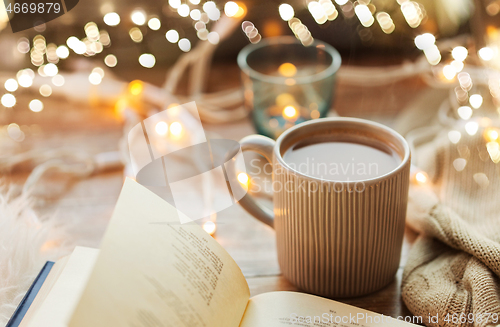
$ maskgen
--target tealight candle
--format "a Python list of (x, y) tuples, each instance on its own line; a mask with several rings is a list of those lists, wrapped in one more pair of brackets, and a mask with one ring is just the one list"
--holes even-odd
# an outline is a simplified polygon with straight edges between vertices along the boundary
[(305, 46), (293, 37), (278, 37), (264, 40), (257, 44), (250, 45), (244, 48), (238, 56), (238, 63), (242, 71), (246, 107), (251, 110), (255, 127), (260, 134), (275, 138), (288, 128), (307, 120), (320, 118), (325, 116), (330, 108), (334, 94), (335, 75), (341, 63), (340, 55), (334, 48), (323, 42), (315, 41), (309, 46)]

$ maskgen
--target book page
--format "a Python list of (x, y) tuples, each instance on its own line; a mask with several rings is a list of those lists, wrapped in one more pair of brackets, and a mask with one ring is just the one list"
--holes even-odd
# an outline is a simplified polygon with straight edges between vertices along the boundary
[(245, 279), (238, 266), (224, 249), (196, 223), (180, 224), (177, 211), (174, 207), (144, 187), (127, 178), (101, 246), (101, 251), (91, 277), (69, 326), (74, 327), (108, 327), (112, 326), (129, 327), (238, 327), (249, 299), (249, 290)]
[(312, 327), (382, 327), (388, 326), (401, 327), (417, 326), (412, 324), (386, 316), (331, 300), (307, 294), (295, 292), (270, 292), (253, 297), (249, 300), (246, 312), (239, 327), (280, 327), (289, 326)]
[[(75, 308), (79, 300), (97, 257), (99, 250), (90, 248), (80, 247), (76, 247), (67, 260), (64, 258), (57, 262), (52, 269), (54, 270), (55, 276), (47, 279), (41, 289), (31, 307), (29, 313), (33, 308), (34, 312), (32, 316), (28, 315), (23, 318), (23, 326), (25, 318), (28, 322), (27, 327), (66, 327)], [(42, 302), (38, 302), (39, 295)], [(61, 272), (57, 277), (58, 271)], [(45, 290), (42, 288), (47, 287)]]

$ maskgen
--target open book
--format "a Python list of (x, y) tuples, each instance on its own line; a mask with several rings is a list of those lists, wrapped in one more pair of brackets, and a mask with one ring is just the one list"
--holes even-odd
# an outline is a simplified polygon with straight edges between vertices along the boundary
[(250, 298), (249, 288), (239, 267), (223, 248), (197, 224), (180, 224), (177, 210), (169, 204), (144, 187), (127, 178), (100, 250), (77, 248), (69, 258), (58, 264), (61, 268), (53, 271), (40, 291), (21, 326), (38, 327), (216, 327), (351, 326), (410, 326), (411, 324), (327, 299), (296, 292), (271, 292)]

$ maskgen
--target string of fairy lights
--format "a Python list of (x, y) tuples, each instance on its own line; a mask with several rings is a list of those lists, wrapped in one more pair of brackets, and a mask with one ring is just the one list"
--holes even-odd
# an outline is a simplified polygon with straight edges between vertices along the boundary
[[(18, 51), (30, 55), (31, 62), (40, 76), (51, 78), (52, 86), (48, 83), (40, 87), (40, 95), (46, 97), (51, 95), (51, 88), (64, 85), (64, 77), (58, 74), (58, 61), (67, 59), (71, 54), (71, 49), (74, 54), (89, 57), (95, 56), (111, 45), (111, 38), (106, 30), (100, 30), (96, 22), (89, 22), (84, 27), (86, 37), (82, 39), (72, 36), (68, 38), (65, 45), (47, 44), (44, 35), (36, 35), (31, 42), (26, 38), (19, 39), (17, 47)], [(377, 21), (383, 33), (390, 34), (397, 29), (389, 12), (379, 11), (371, 0), (360, 0), (353, 2), (349, 0), (314, 0), (307, 2), (306, 7), (318, 25), (337, 19), (340, 11), (347, 18), (356, 16), (363, 27), (370, 27)], [(201, 4), (199, 0), (190, 0), (183, 4), (181, 0), (169, 0), (168, 4), (181, 18), (191, 18), (199, 40), (217, 44), (220, 40), (217, 32), (209, 30), (209, 23), (220, 19), (222, 10), (227, 17), (240, 17), (245, 15), (247, 9), (244, 4), (231, 1), (225, 3), (221, 10), (214, 1), (207, 1)], [(130, 12), (130, 20), (136, 25), (129, 30), (129, 37), (136, 43), (142, 42), (144, 37), (140, 27), (146, 25), (152, 30), (157, 31), (163, 24), (157, 15), (150, 15), (140, 8)], [(16, 77), (5, 82), (5, 89), (8, 93), (1, 96), (1, 105), (10, 108), (16, 104), (14, 93), (19, 85), (24, 88), (30, 87), (35, 76), (35, 71), (29, 67), (18, 72)], [(312, 44), (313, 38), (308, 28), (296, 17), (294, 8), (290, 4), (284, 3), (278, 6), (278, 13), (283, 20), (288, 22), (293, 33), (305, 45)], [(396, 0), (409, 27), (416, 29), (426, 18), (426, 11), (423, 5), (415, 1)], [(430, 65), (438, 65), (442, 60), (441, 52), (435, 43), (435, 36), (429, 33), (424, 33), (416, 36), (415, 43), (418, 49), (422, 50)], [(452, 55), (455, 60), (443, 66), (442, 73), (449, 81), (462, 71), (467, 51), (463, 46), (453, 49)], [(190, 52), (192, 45), (188, 38), (181, 38), (178, 30), (170, 29), (164, 34), (167, 41), (178, 46), (183, 52)], [(251, 43), (258, 43), (262, 37), (253, 23), (245, 21), (241, 27)], [(111, 11), (104, 14), (103, 19), (104, 24), (111, 27), (119, 25), (123, 19), (117, 12)], [(153, 68), (157, 62), (155, 56), (150, 53), (142, 53), (137, 60), (144, 68)], [(89, 82), (94, 85), (99, 85), (104, 77), (104, 71), (97, 66), (89, 75)], [(480, 48), (478, 54), (482, 60), (487, 61), (498, 55), (491, 47)], [(113, 54), (107, 54), (104, 59), (105, 65), (111, 68), (118, 64), (118, 58)], [(39, 98), (31, 107), (40, 112), (44, 107)]]
[[(103, 14), (102, 23), (88, 22), (84, 27), (85, 37), (81, 39), (75, 36), (69, 36), (64, 44), (49, 43), (42, 34), (37, 35), (31, 40), (25, 37), (20, 38), (17, 43), (17, 49), (20, 53), (29, 55), (32, 67), (19, 70), (16, 75), (6, 80), (4, 86), (6, 92), (0, 99), (0, 103), (7, 108), (13, 108), (17, 103), (15, 92), (20, 88), (31, 88), (36, 75), (45, 78), (46, 82), (40, 86), (38, 92), (42, 98), (33, 98), (27, 105), (32, 112), (41, 112), (44, 108), (43, 99), (52, 95), (53, 89), (65, 84), (65, 78), (59, 71), (58, 63), (72, 56), (93, 57), (99, 55), (107, 48), (112, 52), (110, 34), (102, 27), (107, 26), (112, 27), (120, 25), (123, 19), (118, 12), (109, 10)], [(420, 33), (419, 27), (428, 19), (425, 7), (416, 1), (404, 0), (397, 0), (398, 7), (408, 26), (415, 31), (415, 46), (422, 51), (429, 64), (437, 68), (433, 72), (437, 80), (443, 84), (459, 82), (455, 93), (460, 104), (456, 111), (461, 120), (470, 120), (475, 110), (480, 107), (483, 101), (483, 95), (473, 92), (471, 75), (464, 71), (465, 63), (470, 54), (465, 46), (455, 46), (449, 54), (439, 48), (435, 36), (429, 32)], [(364, 28), (370, 29), (376, 22), (384, 34), (391, 34), (397, 29), (395, 13), (379, 10), (372, 0), (358, 0), (354, 2), (349, 0), (312, 0), (294, 8), (291, 4), (283, 3), (278, 6), (277, 11), (282, 20), (287, 22), (294, 35), (306, 46), (312, 44), (314, 40), (310, 30), (299, 18), (295, 17), (295, 9), (302, 10), (307, 9), (317, 24), (321, 25), (335, 20), (342, 14), (346, 19), (356, 17)], [(168, 5), (179, 17), (191, 20), (198, 39), (215, 45), (219, 43), (220, 37), (216, 31), (211, 31), (211, 23), (219, 20), (222, 16), (241, 18), (246, 14), (247, 8), (243, 3), (230, 1), (220, 5), (213, 1), (189, 0), (185, 2), (181, 0), (168, 0)], [(129, 19), (135, 25), (127, 32), (134, 43), (143, 43), (144, 37), (141, 27), (145, 26), (154, 31), (158, 31), (162, 26), (161, 18), (138, 7), (129, 14)], [(169, 29), (165, 34), (166, 41), (172, 44), (176, 44), (181, 51), (188, 52), (192, 50), (192, 41), (183, 36), (175, 29)], [(256, 27), (251, 21), (243, 21), (241, 26), (250, 43), (257, 43), (263, 38)], [(499, 57), (499, 47), (486, 46), (476, 51), (478, 57), (483, 64)], [(105, 77), (105, 70), (98, 65), (89, 72), (88, 83), (99, 86)], [(140, 65), (146, 68), (153, 68), (156, 64), (156, 56), (151, 53), (141, 53), (137, 59)], [(17, 124), (12, 123), (7, 128), (8, 136), (17, 141), (23, 141)], [(107, 53), (102, 60), (107, 67), (112, 68), (118, 66), (118, 58), (114, 53)], [(500, 95), (500, 84), (493, 77), (490, 84), (491, 95), (496, 98)], [(465, 131), (472, 136), (479, 129), (476, 121), (470, 121), (465, 124)], [(492, 158), (500, 157), (500, 152), (495, 152), (496, 146), (489, 145)]]

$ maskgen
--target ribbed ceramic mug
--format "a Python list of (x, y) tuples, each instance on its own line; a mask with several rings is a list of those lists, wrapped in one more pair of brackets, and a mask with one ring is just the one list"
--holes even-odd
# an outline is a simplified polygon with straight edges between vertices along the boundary
[[(278, 258), (283, 275), (297, 287), (307, 292), (328, 297), (352, 297), (367, 294), (382, 288), (392, 281), (399, 266), (404, 233), (410, 170), (410, 149), (404, 138), (392, 129), (374, 122), (352, 118), (325, 118), (306, 122), (288, 129), (276, 141), (260, 135), (252, 135), (240, 140), (243, 151), (254, 151), (265, 157), (273, 165), (274, 212), (260, 205), (248, 194), (239, 201), (240, 205), (259, 220), (273, 227), (276, 231)], [(400, 163), (394, 170), (375, 178), (353, 182), (343, 182), (314, 178), (292, 169), (283, 158), (285, 152), (299, 141), (316, 137), (327, 134), (329, 139), (368, 145), (393, 154), (400, 158)]]

